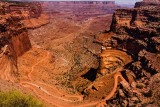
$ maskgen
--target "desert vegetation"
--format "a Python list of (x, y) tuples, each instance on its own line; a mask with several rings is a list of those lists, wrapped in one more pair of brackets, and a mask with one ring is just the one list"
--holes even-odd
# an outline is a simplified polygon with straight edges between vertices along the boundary
[[(159, 64), (160, 60), (160, 31), (159, 27), (160, 23), (160, 4), (159, 0), (153, 1), (144, 0), (144, 1), (135, 3), (135, 8), (123, 9), (112, 1), (61, 1), (54, 2), (50, 1), (30, 2), (26, 0), (19, 2), (0, 2), (0, 85), (0, 107), (43, 107), (45, 103), (46, 107), (120, 107), (155, 107), (159, 106), (160, 94), (160, 86), (159, 82), (160, 76), (160, 68)], [(14, 89), (20, 91), (10, 91)], [(31, 94), (30, 96), (23, 93)], [(36, 98), (40, 99), (39, 102)], [(40, 101), (45, 102), (42, 104)]]
[(15, 91), (1, 92), (0, 93), (0, 107), (44, 107), (44, 105), (33, 97), (34, 96), (22, 94), (20, 91), (14, 90)]

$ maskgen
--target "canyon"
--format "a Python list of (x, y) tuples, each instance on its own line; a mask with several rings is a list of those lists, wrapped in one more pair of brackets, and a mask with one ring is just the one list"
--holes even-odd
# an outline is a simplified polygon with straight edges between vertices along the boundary
[(1, 75), (0, 78), (0, 91), (5, 91), (14, 89), (19, 90), (24, 93), (31, 94), (43, 102), (48, 107), (67, 107), (90, 107), (94, 106), (98, 107), (113, 106), (122, 106), (126, 107), (131, 106), (159, 106), (160, 70), (159, 64), (160, 60), (160, 40), (159, 42), (160, 34), (160, 15), (159, 0), (152, 1), (144, 0), (144, 1), (135, 3), (135, 8), (127, 9), (123, 9), (115, 4), (115, 2), (110, 1), (96, 2), (98, 1), (56, 2), (0, 2), (0, 68)]

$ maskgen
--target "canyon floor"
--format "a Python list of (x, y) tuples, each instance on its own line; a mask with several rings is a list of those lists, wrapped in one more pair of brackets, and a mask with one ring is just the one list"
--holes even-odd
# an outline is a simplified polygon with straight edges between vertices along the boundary
[[(94, 82), (98, 70), (99, 62), (99, 58), (97, 58), (101, 52), (101, 45), (93, 42), (96, 35), (101, 33), (109, 29), (111, 22), (112, 15), (109, 14), (96, 17), (92, 17), (86, 20), (80, 21), (72, 20), (61, 17), (54, 17), (49, 20), (50, 23), (39, 28), (29, 30), (29, 37), (33, 48), (18, 58), (18, 65), (20, 73), (19, 78), (20, 85), (33, 91), (37, 97), (42, 99), (49, 106), (55, 106), (62, 107), (66, 106), (71, 107), (81, 107), (96, 106), (104, 105), (104, 102), (112, 97), (116, 91), (117, 87), (119, 81), (125, 81), (120, 72), (123, 69), (117, 69), (114, 73), (102, 78), (102, 80), (96, 80), (100, 82)], [(102, 86), (98, 92), (91, 91), (92, 94), (88, 95), (83, 94), (85, 89), (86, 93), (93, 84), (94, 85), (98, 84), (99, 87), (100, 83)], [(109, 52), (108, 53), (116, 54), (118, 51)], [(121, 55), (117, 55), (117, 57), (121, 57), (122, 53)], [(128, 56), (124, 54), (123, 57)]]
[[(117, 6), (112, 2), (51, 2), (19, 3), (1, 3), (2, 7), (0, 13), (1, 18), (0, 21), (0, 68), (0, 91), (19, 90), (24, 93), (32, 95), (44, 103), (46, 107), (104, 107), (108, 106), (127, 107), (137, 107), (141, 106), (148, 107), (158, 107), (159, 103), (159, 90), (160, 83), (159, 76), (160, 66), (159, 68), (160, 57), (159, 24), (160, 20), (159, 13), (159, 0), (153, 3), (147, 1), (137, 2), (135, 6), (137, 8), (125, 9), (118, 9), (112, 14), (113, 10), (120, 7)], [(25, 5), (27, 11), (18, 10), (24, 8)], [(53, 10), (52, 6), (56, 6)], [(27, 8), (31, 8), (28, 11)], [(88, 9), (92, 7), (89, 11)]]
[[(61, 107), (67, 106), (71, 107), (72, 106), (94, 106), (102, 101), (96, 101), (95, 95), (90, 98), (85, 100), (84, 96), (81, 94), (83, 89), (93, 82), (87, 79), (82, 77), (89, 69), (97, 69), (98, 65), (98, 60), (94, 54), (98, 55), (101, 51), (101, 47), (99, 44), (93, 43), (93, 39), (95, 35), (100, 33), (108, 29), (111, 23), (112, 14), (107, 14), (109, 15), (104, 15), (96, 17), (92, 17), (87, 20), (79, 21), (64, 18), (60, 16), (49, 19), (49, 24), (42, 26), (39, 28), (29, 30), (29, 37), (31, 41), (32, 47), (30, 50), (18, 58), (18, 68), (20, 72), (19, 79), (20, 85), (34, 92), (37, 97), (40, 98), (49, 104), (53, 106), (63, 106)], [(106, 93), (107, 95), (114, 87), (111, 97), (116, 89), (114, 85), (114, 77), (113, 75), (108, 85), (112, 84)]]

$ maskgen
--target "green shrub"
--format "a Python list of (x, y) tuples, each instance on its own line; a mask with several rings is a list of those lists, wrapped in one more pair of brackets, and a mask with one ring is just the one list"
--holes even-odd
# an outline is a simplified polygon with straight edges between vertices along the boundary
[(0, 107), (43, 107), (43, 104), (38, 101), (30, 95), (25, 95), (18, 91), (11, 91), (9, 92), (0, 92)]

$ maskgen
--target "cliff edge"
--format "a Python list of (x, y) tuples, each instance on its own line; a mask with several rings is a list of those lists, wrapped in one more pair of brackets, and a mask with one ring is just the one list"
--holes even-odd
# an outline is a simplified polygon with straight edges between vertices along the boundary
[(2, 69), (0, 71), (2, 73), (1, 78), (2, 79), (8, 80), (15, 81), (15, 75), (18, 75), (17, 62), (17, 57), (20, 56), (31, 48), (31, 44), (28, 36), (28, 32), (26, 28), (21, 22), (21, 21), (23, 18), (24, 17), (20, 14), (14, 12), (10, 12), (9, 10), (9, 6), (10, 4), (6, 2), (0, 2), (0, 39), (0, 65)]
[(159, 100), (159, 80), (156, 78), (160, 78), (159, 73), (160, 75), (160, 68), (159, 66), (160, 60), (160, 11), (159, 0), (156, 0), (151, 2), (148, 0), (144, 0), (143, 2), (139, 2), (134, 6), (137, 8), (129, 9), (119, 9), (114, 12), (112, 22), (109, 33), (108, 32), (103, 34), (104, 35), (108, 35), (108, 38), (103, 37), (100, 42), (99, 40), (100, 36), (96, 35), (96, 42), (101, 43), (103, 47), (103, 49), (114, 49), (123, 51), (128, 53), (133, 59), (134, 60), (123, 68), (125, 68), (123, 72), (122, 73), (123, 77), (127, 80), (128, 84), (126, 83), (120, 83), (120, 87), (118, 89), (117, 93), (111, 100), (107, 101), (107, 105), (122, 106), (126, 107), (129, 106), (160, 106)]
[(135, 8), (147, 6), (160, 6), (160, 0), (144, 0), (141, 2), (136, 2), (135, 7)]

